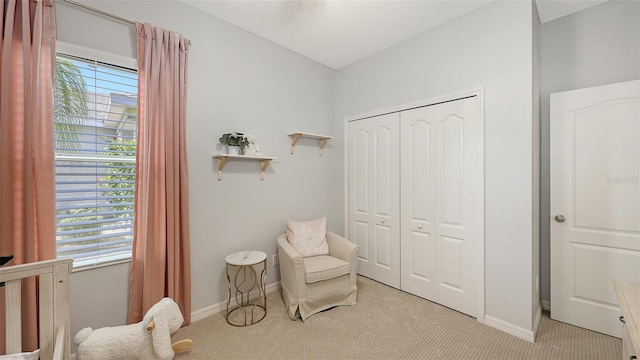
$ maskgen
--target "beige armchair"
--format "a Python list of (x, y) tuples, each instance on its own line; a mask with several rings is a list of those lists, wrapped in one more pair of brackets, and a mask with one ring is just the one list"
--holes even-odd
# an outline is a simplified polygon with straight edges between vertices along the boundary
[(339, 235), (326, 231), (326, 239), (329, 249), (329, 255), (316, 256), (303, 258), (298, 253), (288, 242), (286, 233), (279, 236), (277, 240), (280, 265), (281, 283), (283, 296), (286, 309), (290, 318), (294, 320), (299, 316), (304, 322), (309, 316), (338, 305), (355, 305), (357, 296), (356, 271), (359, 247)]

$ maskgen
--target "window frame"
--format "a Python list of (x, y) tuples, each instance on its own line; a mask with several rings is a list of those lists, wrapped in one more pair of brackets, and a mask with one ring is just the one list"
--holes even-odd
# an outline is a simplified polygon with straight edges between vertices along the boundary
[[(61, 41), (56, 41), (56, 55), (66, 55), (86, 59), (90, 61), (96, 61), (110, 65), (120, 67), (138, 72), (137, 59), (103, 51)], [(100, 262), (93, 262), (74, 261), (73, 272), (87, 270), (131, 262), (132, 260), (132, 252), (128, 257)], [(54, 160), (80, 160), (87, 157), (79, 154), (75, 155), (54, 154)], [(130, 158), (110, 157), (109, 160), (116, 160), (120, 162), (136, 162)], [(56, 229), (56, 257), (57, 255), (57, 231)], [(92, 160), (100, 157), (91, 156)]]

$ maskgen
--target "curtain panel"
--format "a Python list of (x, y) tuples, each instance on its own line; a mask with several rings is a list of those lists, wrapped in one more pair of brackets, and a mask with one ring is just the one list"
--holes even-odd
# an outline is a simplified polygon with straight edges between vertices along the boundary
[[(2, 38), (0, 46), (0, 164), (0, 254), (16, 256), (9, 265), (14, 265), (56, 258), (55, 211), (55, 189), (53, 111), (53, 87), (55, 63), (56, 26), (53, 0), (5, 0), (0, 12), (2, 19)], [(38, 347), (37, 332), (38, 324), (36, 280), (32, 278), (22, 282), (22, 342), (24, 351), (32, 351)], [(0, 339), (4, 339), (4, 321), (0, 330)], [(4, 353), (4, 341), (0, 341), (0, 353)], [(0, 296), (0, 301), (4, 302), (4, 296)]]
[(184, 325), (189, 324), (191, 315), (191, 290), (187, 163), (185, 136), (188, 40), (179, 34), (148, 24), (136, 23), (138, 50), (138, 68), (139, 104), (134, 236), (130, 297), (129, 322), (134, 323), (140, 321), (148, 309), (163, 297), (167, 296), (173, 298), (180, 308), (185, 319)]

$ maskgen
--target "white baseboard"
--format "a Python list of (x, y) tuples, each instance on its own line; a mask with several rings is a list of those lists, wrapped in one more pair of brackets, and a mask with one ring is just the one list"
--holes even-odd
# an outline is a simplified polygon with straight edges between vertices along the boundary
[(551, 311), (551, 305), (550, 301), (544, 300), (542, 300), (542, 309), (547, 311)]
[(535, 340), (535, 336), (537, 335), (537, 331), (541, 320), (542, 314), (542, 308), (543, 307), (539, 306), (536, 312), (533, 325), (533, 330), (534, 342)]
[(525, 329), (504, 321), (485, 315), (485, 325), (487, 325), (514, 336), (532, 343), (534, 342), (535, 336), (534, 332), (530, 330)]
[[(191, 323), (201, 320), (218, 313), (226, 310), (226, 300), (222, 301), (222, 302), (215, 304), (209, 306), (192, 312), (191, 315)], [(280, 282), (276, 282), (266, 286), (266, 294), (276, 291), (280, 289)], [(232, 298), (231, 302), (229, 306), (231, 307), (236, 305), (235, 299)], [(250, 295), (250, 299), (255, 299), (257, 296), (257, 290), (254, 295)]]

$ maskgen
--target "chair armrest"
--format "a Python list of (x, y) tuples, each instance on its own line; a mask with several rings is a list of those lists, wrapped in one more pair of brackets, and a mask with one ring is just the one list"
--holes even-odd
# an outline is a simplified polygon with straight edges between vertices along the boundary
[(353, 264), (357, 262), (357, 259), (359, 247), (353, 243), (343, 237), (331, 232), (327, 231), (326, 234), (326, 238), (329, 249), (329, 255), (343, 260)]
[(280, 268), (281, 281), (281, 285), (294, 296), (306, 296), (305, 285), (305, 275), (303, 259), (293, 247), (287, 242), (286, 233), (279, 236), (277, 240), (278, 252)]
[(330, 255), (351, 263), (352, 262), (357, 261), (358, 257), (358, 245), (357, 245), (337, 234), (327, 231), (327, 245), (329, 245), (329, 255)]
[(330, 254), (329, 255), (343, 260), (349, 262), (350, 266), (350, 273), (349, 280), (351, 288), (356, 288), (357, 284), (357, 272), (359, 248), (358, 246), (343, 237), (328, 231), (326, 233), (326, 238), (328, 245)]

